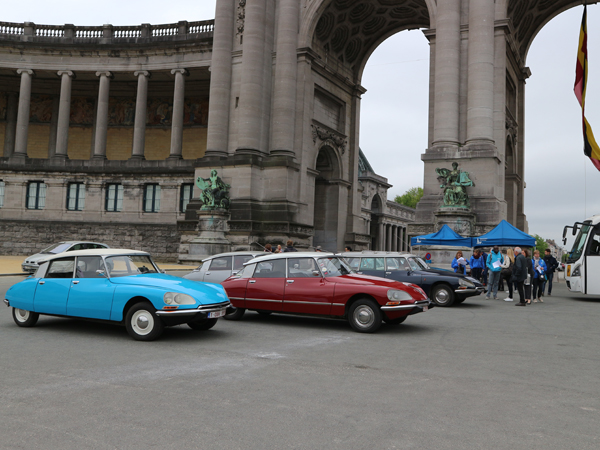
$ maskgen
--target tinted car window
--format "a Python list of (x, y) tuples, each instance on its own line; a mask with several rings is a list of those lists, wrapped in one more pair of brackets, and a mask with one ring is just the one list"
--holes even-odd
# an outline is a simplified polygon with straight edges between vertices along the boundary
[(360, 266), (360, 270), (384, 270), (385, 267), (384, 262), (384, 258), (362, 258), (362, 260)]
[(233, 259), (233, 270), (237, 271), (243, 268), (244, 263), (248, 262), (249, 261), (253, 258), (252, 255), (235, 255)]
[(314, 270), (320, 273), (316, 264), (315, 260), (312, 258), (294, 258), (288, 260), (288, 278), (300, 278), (315, 277)]
[(101, 257), (95, 256), (88, 257), (78, 257), (77, 261), (77, 265), (76, 278), (100, 278), (96, 271), (99, 270), (105, 270), (104, 264)]
[(74, 269), (75, 258), (70, 258), (66, 259), (55, 260), (51, 261), (45, 277), (46, 278), (72, 278)]
[(209, 268), (211, 271), (215, 271), (226, 270), (231, 271), (232, 269), (232, 258), (233, 257), (229, 256), (227, 257), (223, 257), (212, 259)]
[(285, 259), (280, 259), (276, 260), (273, 260), (257, 263), (257, 265), (254, 276), (256, 278), (282, 278), (286, 276), (286, 268)]
[(387, 258), (386, 259), (386, 266), (388, 271), (394, 271), (401, 270), (405, 271), (409, 269), (410, 269), (410, 267), (405, 257), (395, 257), (391, 258), (389, 257)]

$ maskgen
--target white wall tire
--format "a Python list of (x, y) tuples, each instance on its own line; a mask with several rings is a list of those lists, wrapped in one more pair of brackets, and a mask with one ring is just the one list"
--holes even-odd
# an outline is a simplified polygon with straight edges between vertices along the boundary
[(164, 329), (164, 324), (160, 318), (155, 314), (155, 310), (150, 303), (142, 302), (132, 306), (127, 313), (125, 323), (128, 334), (135, 340), (144, 341), (151, 341), (157, 339), (162, 333)]
[(16, 324), (21, 327), (30, 327), (34, 326), (37, 322), (39, 317), (38, 313), (12, 307), (12, 313), (13, 319)]

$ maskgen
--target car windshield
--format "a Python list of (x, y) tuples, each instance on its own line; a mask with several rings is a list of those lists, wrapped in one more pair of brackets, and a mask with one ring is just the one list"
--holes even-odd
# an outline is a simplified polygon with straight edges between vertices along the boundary
[(334, 257), (330, 257), (326, 258), (318, 258), (318, 265), (322, 272), (324, 277), (333, 277), (345, 275), (350, 274), (355, 272), (340, 258)]
[(152, 273), (158, 273), (150, 257), (141, 255), (125, 255), (121, 256), (106, 257), (106, 265), (110, 277), (119, 277)]
[(61, 253), (67, 250), (71, 245), (72, 244), (62, 243), (57, 243), (59, 244), (54, 244), (50, 246), (43, 250), (42, 251), (41, 253), (48, 254), (56, 254)]
[(416, 258), (415, 258), (420, 265), (425, 269), (430, 269), (430, 267), (422, 258), (418, 257)]
[(407, 259), (409, 260), (408, 261), (412, 271), (419, 270), (425, 269), (423, 268), (425, 267), (420, 267), (422, 266), (418, 263), (417, 258), (411, 257)]

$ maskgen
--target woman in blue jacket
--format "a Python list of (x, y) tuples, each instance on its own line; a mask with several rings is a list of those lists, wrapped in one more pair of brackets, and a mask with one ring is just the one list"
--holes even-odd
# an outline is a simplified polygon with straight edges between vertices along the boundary
[(485, 262), (480, 249), (476, 249), (470, 259), (469, 264), (471, 268), (471, 276), (477, 280), (481, 281), (482, 274), (485, 264)]
[[(457, 251), (455, 258), (453, 260), (451, 265), (454, 270), (455, 273), (465, 274), (465, 272), (466, 266), (463, 264), (461, 264), (457, 261), (461, 258), (463, 258), (463, 255), (461, 251)], [(470, 265), (469, 264), (469, 262), (465, 260), (466, 265)]]
[(540, 254), (538, 250), (535, 250), (532, 262), (534, 275), (532, 283), (533, 287), (532, 297), (535, 304), (538, 300), (543, 303), (542, 294), (542, 290), (545, 279), (545, 275), (547, 268), (544, 260), (540, 258)]

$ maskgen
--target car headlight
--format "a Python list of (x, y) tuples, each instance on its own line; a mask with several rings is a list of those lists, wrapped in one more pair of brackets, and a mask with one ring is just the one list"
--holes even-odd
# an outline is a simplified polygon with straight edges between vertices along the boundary
[(181, 293), (168, 292), (164, 294), (164, 302), (169, 305), (173, 304), (180, 305), (187, 305), (196, 303), (195, 299), (189, 295)]
[(574, 277), (579, 277), (581, 276), (580, 269), (581, 265), (577, 265), (573, 270), (571, 276)]
[(471, 288), (475, 288), (475, 284), (469, 280), (461, 278), (459, 280), (459, 286), (461, 286)]
[(412, 300), (413, 299), (411, 295), (408, 292), (400, 290), (388, 290), (387, 295), (389, 300), (396, 301)]

